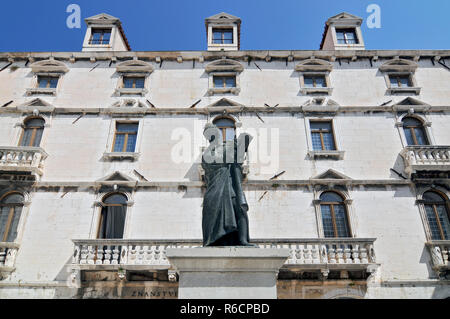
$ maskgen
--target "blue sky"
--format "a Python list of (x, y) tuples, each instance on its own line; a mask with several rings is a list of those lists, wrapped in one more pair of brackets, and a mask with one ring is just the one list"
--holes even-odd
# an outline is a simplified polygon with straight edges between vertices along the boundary
[[(81, 7), (82, 19), (104, 12), (120, 18), (132, 49), (136, 51), (206, 50), (204, 18), (223, 11), (238, 16), (242, 19), (241, 50), (318, 50), (326, 18), (345, 11), (364, 18), (363, 33), (367, 49), (450, 49), (450, 0), (444, 0), (312, 0), (156, 0), (17, 0), (15, 1), (2, 1), (0, 25), (1, 34), (0, 51), (22, 52), (35, 51), (80, 51), (86, 28), (83, 20), (80, 29), (69, 29), (66, 25), (67, 16), (66, 7), (73, 2)], [(370, 15), (366, 11), (368, 4), (378, 4), (381, 9), (381, 28), (368, 29), (365, 19)]]

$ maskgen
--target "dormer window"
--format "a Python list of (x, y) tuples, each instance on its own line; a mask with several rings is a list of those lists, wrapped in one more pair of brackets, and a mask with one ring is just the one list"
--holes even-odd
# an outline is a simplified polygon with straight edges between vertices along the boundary
[(338, 44), (358, 44), (358, 40), (356, 34), (355, 29), (336, 29), (336, 33), (337, 41)]
[(219, 51), (223, 50), (228, 51), (235, 51), (240, 49), (240, 29), (241, 21), (239, 18), (223, 12), (205, 19), (206, 30), (207, 32), (207, 39), (208, 51)]
[(216, 44), (232, 44), (233, 42), (233, 29), (219, 29), (215, 28), (214, 30), (213, 28), (213, 43)]
[(91, 38), (89, 42), (89, 44), (94, 45), (106, 45), (110, 43), (111, 33), (112, 29), (92, 29)]

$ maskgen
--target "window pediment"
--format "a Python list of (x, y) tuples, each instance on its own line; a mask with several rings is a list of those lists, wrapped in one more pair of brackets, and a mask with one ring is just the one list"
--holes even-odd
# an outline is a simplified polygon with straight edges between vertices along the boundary
[(130, 60), (128, 61), (122, 62), (118, 64), (116, 70), (120, 73), (149, 73), (153, 72), (154, 69), (152, 65), (146, 62), (138, 60)]
[(219, 59), (221, 60), (214, 61), (210, 63), (206, 66), (205, 70), (207, 73), (214, 72), (225, 72), (227, 71), (242, 72), (244, 68), (243, 68), (242, 64), (236, 61), (229, 59)]
[(413, 73), (417, 69), (418, 65), (414, 62), (403, 59), (394, 59), (386, 62), (384, 64), (380, 66), (379, 70), (383, 72), (409, 72)]
[(333, 65), (327, 61), (319, 59), (308, 59), (298, 63), (295, 67), (295, 71), (302, 72), (309, 72), (307, 71), (316, 72), (331, 72), (333, 68)]
[(31, 68), (33, 73), (65, 73), (69, 71), (67, 67), (63, 62), (50, 59), (51, 60), (45, 60), (36, 62), (30, 65)]

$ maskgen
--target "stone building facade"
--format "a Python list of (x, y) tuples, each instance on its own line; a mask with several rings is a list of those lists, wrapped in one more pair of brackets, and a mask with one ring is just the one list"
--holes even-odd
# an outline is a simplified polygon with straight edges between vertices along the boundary
[(165, 257), (165, 248), (200, 246), (202, 200), (205, 187), (199, 163), (201, 152), (208, 144), (202, 133), (206, 123), (215, 123), (223, 127), (224, 141), (245, 131), (255, 136), (245, 162), (245, 191), (249, 204), (250, 236), (259, 246), (291, 248), (291, 255), (278, 274), (278, 298), (450, 298), (448, 257), (450, 245), (449, 205), (450, 139), (450, 50), (365, 50), (360, 18), (344, 12), (327, 20), (319, 51), (240, 51), (241, 20), (224, 12), (206, 19), (207, 51), (132, 52), (120, 20), (105, 13), (86, 19), (88, 28), (81, 52), (0, 52), (0, 246), (0, 298), (177, 298), (177, 274)]

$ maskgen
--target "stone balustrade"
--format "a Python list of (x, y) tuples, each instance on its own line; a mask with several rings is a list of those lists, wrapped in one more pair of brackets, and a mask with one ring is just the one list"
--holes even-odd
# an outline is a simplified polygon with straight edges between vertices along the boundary
[(402, 150), (401, 154), (404, 159), (405, 165), (405, 172), (410, 176), (414, 173), (418, 171), (450, 171), (450, 146), (419, 145), (420, 146), (407, 146)]
[(18, 252), (19, 246), (18, 244), (10, 242), (0, 242), (0, 272), (12, 272), (14, 269), (14, 265), (17, 252)]
[[(92, 239), (88, 240), (73, 240), (75, 247), (72, 263), (86, 269), (105, 268), (102, 266), (119, 265), (128, 269), (139, 268), (168, 269), (170, 265), (165, 254), (166, 248), (185, 248), (202, 247), (202, 242), (193, 240), (147, 240), (125, 239)], [(338, 238), (320, 239), (285, 239), (253, 240), (252, 242), (263, 248), (290, 248), (290, 256), (283, 267), (289, 268), (312, 269), (330, 268), (353, 269), (363, 269), (365, 265), (376, 264), (373, 244), (376, 239)]]
[(450, 247), (450, 240), (434, 240), (426, 243), (429, 250), (431, 256), (432, 264), (433, 269), (437, 271), (439, 275), (444, 275), (450, 271), (449, 257)]
[(42, 148), (38, 147), (24, 147), (20, 146), (18, 147), (0, 147), (0, 172), (20, 172), (28, 174), (37, 175), (41, 176), (43, 172), (43, 163), (48, 155)]

